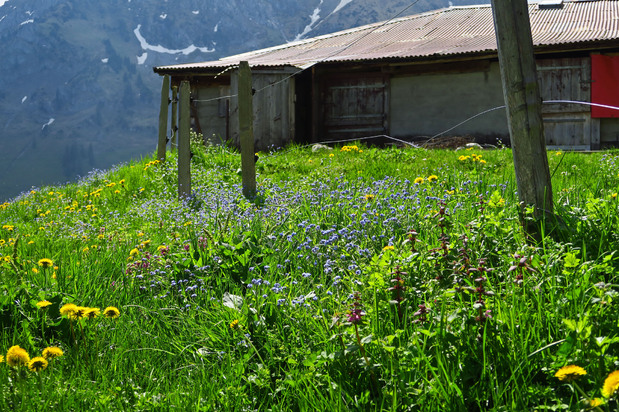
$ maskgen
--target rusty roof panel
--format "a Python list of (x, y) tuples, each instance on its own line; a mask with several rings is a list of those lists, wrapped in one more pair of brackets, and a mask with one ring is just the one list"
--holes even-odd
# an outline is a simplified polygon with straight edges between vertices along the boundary
[[(228, 57), (215, 61), (156, 67), (155, 72), (165, 72), (219, 69), (234, 66), (245, 59), (254, 67), (294, 66), (300, 68), (323, 62), (361, 61), (383, 59), (420, 59), (432, 57), (451, 57), (485, 53), (496, 54), (496, 43), (491, 5), (458, 6), (359, 27), (331, 34)], [(574, 46), (586, 42), (605, 42), (619, 46), (619, 0), (564, 0), (560, 6), (542, 7), (535, 3), (528, 4), (534, 46), (539, 49), (551, 46)]]

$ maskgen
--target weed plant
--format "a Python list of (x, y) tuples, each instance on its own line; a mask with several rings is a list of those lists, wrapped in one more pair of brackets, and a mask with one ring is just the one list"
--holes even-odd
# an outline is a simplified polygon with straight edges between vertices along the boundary
[(619, 384), (618, 284), (619, 154), (615, 152), (589, 154), (548, 152), (558, 224), (538, 242), (527, 239), (521, 226), (510, 150), (468, 151), (374, 148), (356, 144), (315, 152), (299, 146), (257, 155), (258, 195), (246, 200), (242, 195), (239, 154), (225, 147), (192, 145), (192, 197), (178, 200), (175, 152), (163, 163), (149, 158), (103, 171), (96, 170), (76, 184), (35, 189), (0, 206), (0, 406), (0, 410), (257, 410), (352, 410), (433, 411), (616, 410)]

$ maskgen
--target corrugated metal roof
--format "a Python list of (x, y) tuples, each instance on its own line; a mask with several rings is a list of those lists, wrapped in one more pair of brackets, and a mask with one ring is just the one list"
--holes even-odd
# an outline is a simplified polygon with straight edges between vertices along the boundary
[[(237, 65), (241, 61), (246, 60), (254, 67), (292, 66), (301, 68), (324, 62), (364, 61), (382, 59), (413, 59), (453, 57), (487, 53), (496, 54), (496, 43), (491, 5), (471, 6), (457, 6), (368, 25), (300, 41), (228, 57), (216, 61), (156, 67), (155, 71), (159, 73), (182, 71), (194, 71), (225, 68)], [(536, 3), (529, 3), (529, 10), (533, 40), (536, 50), (557, 46), (577, 46), (581, 43), (592, 42), (617, 42), (619, 38), (619, 0), (566, 0), (559, 6), (541, 7)]]

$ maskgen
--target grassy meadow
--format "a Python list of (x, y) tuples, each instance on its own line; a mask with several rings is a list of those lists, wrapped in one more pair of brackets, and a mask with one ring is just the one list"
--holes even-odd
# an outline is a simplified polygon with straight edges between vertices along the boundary
[[(389, 411), (544, 411), (617, 410), (619, 391), (619, 296), (619, 152), (583, 153), (548, 152), (557, 222), (540, 240), (527, 239), (521, 226), (511, 150), (457, 150), (379, 149), (356, 144), (318, 151), (296, 147), (258, 155), (258, 195), (250, 202), (241, 195), (240, 154), (224, 147), (192, 146), (192, 198), (178, 201), (175, 153), (162, 163), (149, 158), (105, 171), (94, 171), (75, 184), (34, 189), (0, 206), (0, 410), (117, 411), (121, 410), (238, 411), (380, 410)], [(531, 219), (530, 211), (523, 210), (523, 219)]]

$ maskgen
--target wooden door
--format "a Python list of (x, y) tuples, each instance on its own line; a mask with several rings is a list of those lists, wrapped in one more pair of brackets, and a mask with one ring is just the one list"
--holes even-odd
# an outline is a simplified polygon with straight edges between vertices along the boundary
[[(542, 107), (546, 143), (549, 148), (558, 148), (570, 150), (585, 150), (598, 148), (600, 140), (599, 129), (599, 122), (595, 119), (591, 119), (591, 108), (587, 105), (571, 103), (545, 103)], [(589, 57), (575, 57), (571, 58), (542, 59), (537, 61), (537, 70), (541, 96), (543, 101), (573, 101), (590, 102), (591, 86), (591, 66)]]
[(322, 140), (328, 140), (354, 138), (387, 134), (387, 85), (388, 78), (382, 74), (378, 74), (328, 75), (323, 78), (321, 90), (322, 120), (322, 136), (318, 136)]

